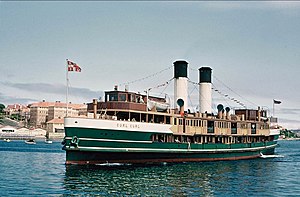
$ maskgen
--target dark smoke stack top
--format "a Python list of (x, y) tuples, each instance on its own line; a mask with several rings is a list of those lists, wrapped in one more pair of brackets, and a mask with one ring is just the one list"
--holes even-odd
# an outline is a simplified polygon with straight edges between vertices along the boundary
[(187, 70), (188, 62), (187, 62), (183, 60), (178, 60), (180, 61), (176, 61), (172, 64), (174, 64), (174, 78), (185, 77), (187, 78)]
[(209, 67), (202, 67), (199, 69), (200, 77), (199, 82), (202, 83), (202, 82), (211, 83), (212, 79), (211, 81), (211, 77), (212, 69)]

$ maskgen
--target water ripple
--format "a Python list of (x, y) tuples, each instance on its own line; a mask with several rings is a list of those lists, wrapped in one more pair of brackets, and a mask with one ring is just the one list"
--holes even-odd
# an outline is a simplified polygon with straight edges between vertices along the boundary
[(1, 174), (0, 183), (0, 196), (7, 196), (109, 196), (294, 196), (298, 195), (300, 191), (299, 187), (300, 151), (300, 141), (294, 141), (286, 142), (282, 141), (280, 146), (277, 150), (277, 154), (284, 155), (284, 157), (252, 160), (211, 162), (170, 164), (163, 163), (159, 165), (121, 165), (91, 166), (65, 166), (65, 153), (61, 150), (61, 146), (58, 142), (49, 146), (42, 143), (29, 147), (23, 142), (14, 142), (8, 143), (0, 142), (0, 170)]

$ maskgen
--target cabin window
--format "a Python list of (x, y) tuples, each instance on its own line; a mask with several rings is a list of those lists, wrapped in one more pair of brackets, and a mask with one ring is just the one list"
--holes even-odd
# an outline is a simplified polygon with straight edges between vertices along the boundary
[(119, 101), (126, 101), (126, 94), (119, 94)]
[(189, 125), (189, 120), (186, 120), (186, 125)]
[(207, 133), (214, 133), (214, 121), (208, 121), (207, 129)]
[(237, 134), (237, 123), (232, 122), (231, 125), (231, 134)]
[(183, 125), (183, 119), (179, 119), (179, 125)]
[(136, 95), (132, 94), (130, 96), (130, 102), (135, 102), (135, 96)]
[(128, 102), (131, 102), (132, 100), (132, 94), (128, 94)]
[(241, 123), (240, 126), (240, 128), (245, 129), (247, 129), (247, 124), (243, 123)]
[(166, 124), (170, 124), (170, 117), (168, 116), (166, 116)]
[(174, 118), (174, 125), (177, 125), (177, 118)]
[(256, 134), (256, 124), (255, 123), (251, 123), (251, 134)]
[(164, 116), (156, 115), (154, 115), (154, 122), (157, 123), (164, 123)]
[(251, 118), (256, 117), (256, 111), (251, 111), (253, 110), (249, 111), (249, 115)]
[(109, 101), (118, 101), (118, 95), (113, 93), (109, 94)]

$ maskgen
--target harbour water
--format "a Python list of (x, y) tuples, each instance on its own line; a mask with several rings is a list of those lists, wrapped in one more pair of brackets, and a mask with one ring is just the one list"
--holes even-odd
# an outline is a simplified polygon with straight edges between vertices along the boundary
[(300, 141), (279, 141), (280, 147), (277, 148), (276, 154), (284, 157), (235, 161), (168, 164), (135, 166), (129, 165), (81, 166), (65, 166), (65, 152), (61, 150), (61, 145), (59, 141), (52, 144), (46, 144), (41, 141), (34, 145), (25, 144), (24, 141), (13, 141), (9, 142), (0, 141), (0, 196), (67, 196), (71, 195), (86, 196), (295, 196), (300, 195)]

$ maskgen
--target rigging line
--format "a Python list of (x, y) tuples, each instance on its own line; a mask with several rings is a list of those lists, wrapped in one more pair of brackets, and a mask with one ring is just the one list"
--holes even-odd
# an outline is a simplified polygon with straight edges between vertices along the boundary
[[(197, 91), (199, 92), (199, 91), (198, 87), (199, 83), (196, 83), (191, 81), (189, 82), (193, 83)], [(199, 94), (199, 97), (203, 98), (205, 97), (201, 94)], [(214, 109), (212, 105), (211, 104), (211, 109), (213, 112)], [(209, 101), (208, 103), (206, 99), (204, 99), (207, 104), (209, 104)], [(200, 109), (200, 102), (199, 104), (199, 111)], [(200, 98), (199, 99), (200, 101)]]
[(161, 96), (166, 89), (169, 85), (170, 83), (174, 78), (172, 78), (166, 82), (166, 84), (165, 88), (161, 91), (159, 96)]
[[(224, 97), (224, 95), (222, 95), (223, 96), (222, 99), (222, 101), (223, 99), (225, 103), (232, 109), (233, 109), (233, 106), (229, 103), (227, 99), (224, 99), (229, 97)], [(213, 84), (212, 84), (215, 89), (216, 89), (216, 86)]]
[(236, 99), (232, 97), (230, 97), (226, 94), (224, 94), (216, 88), (217, 87), (213, 84), (214, 87), (212, 89), (216, 90), (213, 92), (216, 92), (222, 96), (227, 98), (232, 101), (233, 101), (243, 107), (246, 108), (246, 105)]
[(223, 82), (214, 75), (213, 77), (218, 81), (221, 83), (231, 91), (243, 99), (252, 104), (256, 106), (258, 106), (258, 105), (250, 101), (236, 92), (229, 87)]
[(137, 82), (142, 81), (151, 77), (153, 77), (167, 70), (168, 70), (174, 66), (171, 66), (169, 67), (157, 72), (142, 78), (127, 82), (126, 82), (119, 84), (119, 86), (131, 84)]
[(194, 87), (192, 90), (188, 95), (189, 100), (191, 104), (191, 106), (193, 106), (193, 102), (192, 101), (191, 96), (190, 96), (197, 87), (195, 84)]
[(191, 81), (188, 77), (188, 82), (192, 83), (194, 85), (199, 85), (201, 84)]
[[(216, 86), (212, 83), (211, 83), (213, 87), (211, 88), (215, 90), (214, 92), (216, 92), (221, 95), (221, 96), (226, 97), (229, 99), (230, 99), (227, 94), (224, 94), (216, 88)], [(245, 107), (245, 105), (239, 101), (238, 103), (238, 100), (234, 99), (233, 101), (235, 101), (235, 102), (243, 107)], [(195, 85), (199, 85), (200, 84), (189, 80), (188, 82), (189, 82)]]
[(188, 78), (188, 82), (194, 85), (194, 86), (193, 90), (188, 94), (192, 94), (193, 91), (198, 87), (199, 83), (196, 83), (192, 81)]
[[(192, 83), (198, 91), (199, 93), (198, 85), (199, 87), (200, 83), (197, 83), (192, 81), (188, 79), (188, 82)], [(201, 98), (203, 98), (205, 97), (201, 94), (199, 94)], [(206, 100), (204, 100), (208, 103), (206, 104), (209, 104)], [(212, 105), (211, 108), (213, 111)]]
[(191, 67), (188, 68), (193, 71), (198, 71), (198, 69), (195, 69)]
[[(216, 87), (213, 83), (211, 83), (213, 87), (211, 88), (216, 91), (212, 91), (215, 92), (216, 92), (220, 95), (227, 98), (232, 101), (233, 101), (243, 107), (246, 108), (246, 105), (234, 98), (228, 97), (228, 95), (223, 93), (217, 88)], [(189, 82), (196, 86), (197, 85), (199, 85), (199, 83), (194, 82), (190, 80), (187, 81)], [(225, 101), (225, 99), (223, 100), (231, 107), (227, 101)]]
[(149, 90), (162, 87), (168, 85), (171, 80), (173, 80), (173, 78), (171, 78), (171, 79), (165, 82), (154, 87), (148, 88), (148, 90)]

